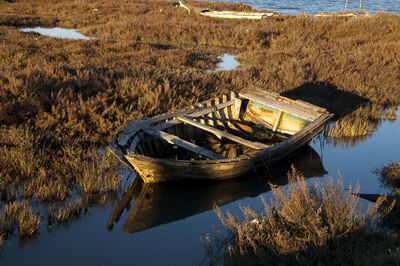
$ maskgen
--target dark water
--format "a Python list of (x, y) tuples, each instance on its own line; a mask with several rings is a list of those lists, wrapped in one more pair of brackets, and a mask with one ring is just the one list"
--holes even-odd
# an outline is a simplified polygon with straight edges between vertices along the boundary
[[(119, 202), (105, 208), (94, 209), (87, 215), (66, 227), (57, 229), (52, 233), (43, 232), (35, 241), (20, 246), (14, 241), (8, 242), (9, 246), (3, 250), (1, 265), (161, 265), (198, 265), (204, 258), (206, 252), (199, 238), (213, 232), (212, 225), (223, 228), (212, 208), (214, 203), (222, 205), (221, 210), (240, 214), (239, 205), (250, 205), (255, 211), (261, 211), (263, 207), (259, 195), (268, 198), (272, 197), (267, 184), (254, 177), (245, 180), (241, 179), (215, 184), (200, 183), (194, 186), (189, 184), (139, 185), (127, 190)], [(303, 172), (309, 182), (327, 175), (337, 178), (339, 171), (346, 185), (360, 183), (360, 193), (384, 193), (391, 190), (382, 185), (373, 170), (386, 164), (394, 159), (399, 159), (400, 141), (400, 119), (394, 121), (382, 120), (371, 135), (361, 138), (329, 140), (323, 137), (317, 138), (303, 151), (286, 162), (273, 168), (269, 174), (272, 178), (272, 182), (283, 186), (287, 183), (286, 174), (292, 163)], [(129, 204), (122, 204), (123, 200)], [(118, 214), (122, 215), (117, 220)]]
[[(325, 1), (317, 0), (281, 0), (277, 1), (271, 0), (249, 0), (245, 1), (235, 0), (220, 0), (226, 2), (244, 3), (252, 6), (255, 8), (260, 9), (273, 10), (282, 14), (286, 14), (297, 15), (302, 13), (313, 14), (324, 11), (328, 12), (339, 11), (344, 11), (346, 2), (346, 0), (323, 0)], [(400, 9), (400, 1), (396, 0), (362, 0), (361, 4), (362, 8), (372, 13), (379, 11), (383, 11), (391, 13), (399, 13)], [(348, 0), (347, 5), (347, 10), (360, 10), (360, 0)]]

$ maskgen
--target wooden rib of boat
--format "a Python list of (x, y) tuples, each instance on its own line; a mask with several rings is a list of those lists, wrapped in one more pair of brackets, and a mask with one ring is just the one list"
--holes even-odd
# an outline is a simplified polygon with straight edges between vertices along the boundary
[(322, 130), (327, 122), (333, 115), (323, 108), (298, 100), (293, 100), (282, 96), (277, 93), (255, 88), (251, 88), (238, 93), (232, 92), (228, 95), (207, 100), (185, 109), (163, 114), (147, 119), (142, 119), (131, 122), (125, 129), (114, 137), (110, 147), (111, 151), (116, 155), (127, 165), (136, 171), (146, 183), (152, 183), (186, 179), (203, 179), (220, 180), (234, 178), (266, 168), (290, 155), (305, 145)]
[(122, 231), (129, 234), (138, 232), (186, 218), (207, 211), (211, 210), (216, 206), (221, 206), (243, 198), (255, 197), (270, 190), (269, 182), (280, 186), (285, 185), (289, 182), (287, 173), (293, 166), (296, 170), (301, 172), (304, 178), (319, 177), (327, 173), (323, 166), (320, 156), (317, 152), (307, 145), (302, 151), (289, 160), (287, 160), (277, 168), (272, 169), (271, 174), (274, 178), (271, 180), (259, 179), (254, 176), (250, 176), (221, 182), (186, 182), (179, 182), (152, 184), (143, 184), (140, 179), (135, 179), (123, 194), (110, 215), (107, 225), (108, 230), (112, 230), (115, 224), (119, 222), (122, 213), (129, 211), (129, 213), (123, 222)]
[(189, 7), (185, 5), (181, 2), (179, 2), (179, 5), (183, 8), (184, 8), (190, 12), (192, 11), (201, 15), (215, 18), (234, 19), (261, 19), (263, 18), (273, 16), (278, 14), (274, 12), (253, 12), (231, 11), (217, 11), (206, 8), (201, 8)]

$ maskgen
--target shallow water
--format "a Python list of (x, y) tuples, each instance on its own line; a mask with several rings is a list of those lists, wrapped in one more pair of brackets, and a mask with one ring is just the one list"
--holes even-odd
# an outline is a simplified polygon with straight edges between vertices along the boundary
[(220, 61), (217, 65), (215, 69), (210, 69), (206, 70), (206, 73), (211, 73), (217, 71), (228, 71), (236, 69), (240, 64), (240, 62), (235, 59), (235, 55), (227, 53), (224, 54), (218, 57), (218, 58)]
[[(244, 1), (236, 0), (220, 0), (224, 2), (243, 3), (248, 4), (258, 9), (272, 10), (282, 14), (298, 15), (302, 13), (313, 14), (324, 11), (325, 12), (344, 11), (346, 2), (346, 0), (331, 0), (327, 1), (313, 0), (298, 0), (294, 1), (288, 0), (281, 0), (277, 1), (271, 0), (248, 0)], [(391, 13), (400, 13), (400, 1), (396, 0), (364, 0), (361, 2), (362, 8), (372, 13), (379, 11), (383, 11)], [(356, 10), (360, 10), (360, 1), (356, 0), (348, 0), (347, 7), (347, 11)]]
[(241, 64), (236, 60), (234, 55), (226, 53), (218, 58), (222, 61), (217, 65), (217, 70), (228, 71), (232, 70), (236, 68)]
[[(261, 211), (263, 206), (259, 197), (261, 195), (268, 199), (271, 195), (267, 184), (254, 177), (212, 184), (181, 184), (143, 185), (141, 193), (124, 193), (130, 197), (138, 196), (136, 202), (131, 199), (131, 204), (127, 206), (116, 203), (108, 207), (95, 209), (78, 221), (49, 233), (43, 232), (35, 241), (19, 246), (14, 239), (3, 251), (2, 265), (69, 265), (73, 264), (86, 265), (188, 265), (198, 264), (204, 259), (205, 249), (199, 238), (213, 232), (212, 224), (219, 228), (223, 228), (212, 208), (214, 203), (222, 205), (221, 210), (240, 214), (239, 205), (250, 205), (255, 211)], [(378, 127), (372, 134), (357, 141), (342, 140), (330, 141), (323, 137), (318, 137), (311, 142), (309, 147), (286, 162), (272, 168), (268, 174), (276, 184), (284, 186), (287, 182), (285, 176), (292, 163), (303, 172), (308, 181), (323, 177), (331, 176), (337, 179), (339, 171), (346, 186), (359, 183), (361, 193), (388, 193), (391, 188), (384, 187), (373, 170), (387, 164), (394, 159), (399, 159), (400, 141), (400, 118), (394, 121), (382, 120)], [(114, 208), (121, 212), (121, 217), (108, 222)]]
[(51, 37), (67, 39), (76, 39), (89, 40), (94, 38), (92, 37), (88, 37), (80, 33), (73, 29), (66, 29), (57, 27), (53, 28), (48, 28), (37, 27), (33, 28), (23, 28), (19, 30), (22, 32), (33, 32), (38, 33), (42, 35)]

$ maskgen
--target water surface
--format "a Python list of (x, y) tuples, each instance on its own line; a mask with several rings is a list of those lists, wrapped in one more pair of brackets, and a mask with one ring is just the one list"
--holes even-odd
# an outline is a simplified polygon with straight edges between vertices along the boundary
[[(244, 1), (236, 0), (220, 0), (224, 2), (243, 3), (248, 4), (257, 9), (261, 9), (272, 10), (282, 14), (298, 15), (302, 13), (313, 14), (320, 12), (325, 12), (344, 11), (346, 2), (345, 0), (331, 0), (327, 1), (313, 0), (298, 0), (294, 1), (288, 0), (248, 0)], [(382, 11), (392, 13), (400, 13), (400, 1), (396, 0), (361, 0), (362, 8), (372, 13)], [(360, 9), (360, 1), (356, 0), (348, 0), (347, 7), (347, 11), (358, 10)]]
[(56, 27), (52, 28), (48, 28), (37, 27), (33, 28), (23, 28), (19, 30), (22, 32), (33, 32), (38, 33), (42, 35), (51, 37), (67, 39), (76, 39), (89, 40), (94, 38), (92, 37), (88, 37), (80, 33), (73, 29), (67, 29)]
[(219, 56), (219, 58), (221, 61), (217, 66), (217, 70), (228, 71), (232, 70), (238, 67), (240, 64), (235, 58), (235, 56), (231, 54), (226, 53), (221, 56)]

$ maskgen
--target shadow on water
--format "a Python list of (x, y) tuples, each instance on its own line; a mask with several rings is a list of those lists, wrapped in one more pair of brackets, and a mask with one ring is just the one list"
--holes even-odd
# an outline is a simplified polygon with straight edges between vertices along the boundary
[(160, 225), (169, 223), (213, 209), (216, 206), (221, 206), (246, 197), (255, 197), (270, 190), (269, 182), (278, 185), (286, 185), (288, 182), (287, 174), (292, 164), (298, 170), (304, 173), (305, 178), (324, 176), (327, 173), (324, 168), (320, 157), (317, 152), (307, 145), (304, 149), (293, 157), (274, 168), (268, 175), (272, 177), (268, 181), (259, 179), (254, 176), (250, 176), (226, 181), (214, 182), (174, 182), (154, 184), (144, 184), (139, 178), (135, 179), (129, 188), (124, 193), (116, 205), (109, 218), (107, 225), (109, 232), (113, 229), (114, 224), (118, 222), (123, 212), (131, 210), (122, 227), (122, 231), (128, 234), (138, 232), (155, 227)]

